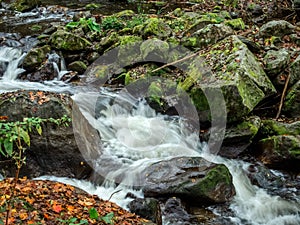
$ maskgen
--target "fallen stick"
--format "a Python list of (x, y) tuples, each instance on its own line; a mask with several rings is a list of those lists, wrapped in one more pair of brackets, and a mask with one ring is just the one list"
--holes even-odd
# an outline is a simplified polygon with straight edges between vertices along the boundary
[(277, 120), (279, 117), (280, 116), (284, 101), (285, 96), (287, 91), (288, 84), (290, 79), (290, 73), (289, 73), (285, 82), (284, 88), (282, 94), (281, 98), (280, 103), (277, 114), (275, 119)]

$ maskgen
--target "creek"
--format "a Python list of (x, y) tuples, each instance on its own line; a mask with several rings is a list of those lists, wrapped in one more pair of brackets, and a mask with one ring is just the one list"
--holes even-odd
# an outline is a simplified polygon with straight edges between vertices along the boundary
[[(65, 83), (58, 78), (44, 83), (19, 81), (17, 77), (22, 71), (20, 64), (24, 56), (23, 51), (18, 48), (8, 47), (0, 47), (0, 66), (4, 70), (0, 85), (0, 92), (4, 92), (22, 89), (72, 93), (74, 102), (78, 105), (82, 114), (93, 129), (97, 129), (101, 137), (101, 145), (96, 153), (98, 157), (92, 162), (94, 169), (106, 179), (102, 185), (95, 185), (87, 181), (56, 177), (41, 177), (37, 179), (47, 179), (70, 184), (80, 188), (91, 194), (96, 194), (101, 198), (110, 200), (125, 208), (132, 199), (125, 197), (129, 191), (138, 197), (143, 197), (142, 188), (144, 181), (141, 172), (152, 163), (180, 156), (191, 157), (200, 156), (211, 162), (225, 164), (228, 168), (233, 177), (233, 182), (236, 192), (234, 199), (230, 203), (229, 209), (233, 212), (229, 215), (215, 208), (208, 208), (216, 214), (227, 218), (230, 224), (243, 225), (295, 225), (300, 224), (300, 195), (287, 200), (277, 195), (278, 189), (271, 193), (252, 184), (247, 175), (247, 170), (249, 163), (239, 160), (231, 160), (210, 154), (206, 143), (201, 143), (197, 134), (183, 118), (158, 114), (148, 105), (144, 99), (137, 99), (125, 92), (106, 89), (100, 89), (87, 93), (79, 88)], [(95, 151), (88, 149), (90, 145), (85, 145), (85, 149), (80, 151)], [(273, 170), (273, 173), (285, 179), (279, 172)], [(170, 224), (167, 220), (163, 220), (165, 225)], [(83, 137), (89, 134), (87, 130)], [(97, 98), (97, 102), (90, 100)], [(66, 71), (57, 71), (61, 74)], [(55, 17), (56, 20), (63, 17)]]

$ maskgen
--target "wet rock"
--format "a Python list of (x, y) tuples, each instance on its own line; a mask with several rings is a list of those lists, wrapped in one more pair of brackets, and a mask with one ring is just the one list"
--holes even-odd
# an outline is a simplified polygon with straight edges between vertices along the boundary
[(163, 161), (150, 165), (144, 172), (146, 175), (146, 181), (143, 190), (146, 197), (155, 197), (162, 196), (166, 197), (171, 196), (177, 196), (184, 200), (190, 201), (192, 204), (199, 205), (214, 203), (220, 203), (225, 202), (232, 198), (235, 193), (234, 187), (232, 183), (232, 178), (226, 166), (214, 164), (207, 161), (202, 158), (196, 158), (181, 157)]
[(171, 35), (172, 30), (171, 29), (162, 19), (156, 18), (149, 18), (144, 24), (141, 30), (140, 31), (142, 36), (145, 37), (154, 36), (158, 38), (166, 38)]
[[(91, 171), (91, 169), (82, 156), (77, 146), (74, 136), (72, 126), (58, 126), (52, 123), (42, 124), (42, 135), (39, 135), (35, 132), (31, 132), (31, 145), (27, 149), (25, 154), (27, 163), (22, 167), (20, 176), (35, 177), (43, 175), (50, 175), (72, 177), (80, 179), (88, 176)], [(64, 115), (71, 117), (71, 107), (70, 96), (66, 94), (56, 94), (47, 92), (35, 91), (18, 91), (1, 94), (0, 99), (0, 114), (8, 117), (10, 121), (21, 121), (26, 117), (55, 118), (60, 118)], [(14, 176), (14, 170), (15, 166), (13, 162), (7, 161), (7, 164), (0, 164), (0, 168), (9, 176)]]
[(296, 27), (290, 23), (284, 20), (275, 20), (267, 23), (260, 27), (259, 34), (262, 37), (267, 38), (273, 36), (279, 37), (283, 37), (285, 35), (291, 34), (295, 32), (295, 29)]
[(290, 60), (290, 56), (289, 52), (285, 49), (284, 48), (277, 51), (275, 50), (269, 50), (265, 56), (264, 57), (265, 70), (269, 76), (279, 75), (288, 65)]
[(261, 153), (258, 158), (266, 165), (269, 167), (282, 169), (288, 171), (299, 173), (300, 153), (299, 149), (300, 149), (300, 135), (276, 135), (278, 136), (273, 136), (263, 139), (259, 141), (258, 150)]
[(39, 0), (15, 0), (11, 5), (10, 7), (15, 10), (22, 12), (29, 11), (32, 9), (33, 9), (41, 4), (41, 1)]
[(43, 46), (38, 48), (34, 48), (29, 51), (25, 57), (22, 64), (24, 69), (28, 72), (31, 72), (35, 70), (42, 65), (42, 64), (47, 58), (47, 54), (50, 53), (51, 49), (52, 48), (48, 45)]
[(87, 66), (84, 62), (80, 61), (75, 61), (73, 62), (68, 65), (68, 69), (74, 71), (78, 72), (79, 74), (83, 74), (87, 68)]
[(50, 36), (49, 42), (52, 47), (56, 49), (70, 51), (75, 51), (86, 50), (93, 45), (86, 39), (79, 36), (63, 30), (58, 30)]
[(230, 27), (223, 24), (210, 24), (195, 32), (189, 37), (183, 38), (182, 42), (183, 46), (188, 47), (198, 48), (202, 48), (210, 44), (214, 44), (223, 39), (233, 34), (233, 30)]
[(225, 136), (222, 144), (221, 149), (219, 152), (219, 155), (229, 158), (235, 158), (240, 154), (245, 151), (250, 144), (251, 144), (253, 139), (256, 135), (261, 125), (261, 121), (259, 117), (251, 117), (241, 123), (238, 124), (230, 127), (226, 129)]
[(195, 222), (197, 222), (196, 218), (191, 215), (187, 212), (180, 199), (175, 197), (174, 197), (167, 200), (164, 206), (163, 214), (164, 216), (164, 220), (167, 221), (167, 224), (178, 224), (185, 225), (198, 224)]
[[(217, 94), (221, 91), (226, 104), (227, 116), (227, 123), (240, 121), (245, 116), (262, 100), (266, 97), (276, 92), (275, 88), (265, 73), (255, 56), (251, 53), (247, 47), (238, 37), (233, 35), (217, 43), (208, 50), (203, 50), (201, 57), (196, 58), (190, 65), (185, 80), (179, 84), (182, 89), (188, 91), (199, 114), (200, 121), (209, 121), (211, 113), (209, 108), (214, 109), (220, 109), (222, 104), (221, 99)], [(204, 91), (211, 93), (216, 92), (213, 96), (213, 101), (208, 101), (204, 94)], [(224, 118), (222, 110), (214, 110), (215, 117), (220, 119)], [(205, 73), (205, 68), (211, 68), (212, 72)]]
[(294, 117), (299, 118), (300, 116), (300, 81), (297, 82), (297, 83), (292, 86), (288, 92), (287, 96), (286, 96), (283, 108), (283, 112), (288, 116), (290, 117)]
[(130, 211), (146, 219), (150, 220), (154, 222), (158, 225), (161, 225), (162, 223), (162, 218), (160, 206), (159, 201), (153, 198), (146, 198), (144, 199), (138, 198), (129, 203), (128, 207)]

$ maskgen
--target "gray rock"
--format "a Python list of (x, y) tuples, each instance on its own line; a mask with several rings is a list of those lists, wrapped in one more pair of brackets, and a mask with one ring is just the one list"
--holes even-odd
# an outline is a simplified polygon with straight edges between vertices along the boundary
[(230, 127), (226, 129), (225, 135), (224, 139), (222, 143), (221, 150), (219, 151), (219, 155), (229, 158), (234, 158), (238, 156), (240, 154), (247, 149), (248, 146), (252, 143), (252, 139), (256, 136), (261, 125), (261, 121), (259, 117), (251, 117), (241, 123), (238, 124)]
[[(45, 175), (50, 175), (72, 177), (80, 179), (88, 176), (91, 171), (91, 169), (82, 156), (77, 146), (74, 136), (73, 130), (71, 125), (67, 127), (63, 126), (58, 126), (50, 122), (42, 125), (42, 135), (38, 135), (35, 131), (30, 133), (31, 141), (30, 147), (28, 147), (25, 153), (27, 163), (22, 167), (20, 176), (26, 176), (30, 178)], [(7, 115), (11, 121), (21, 121), (26, 117), (55, 118), (60, 118), (64, 115), (71, 117), (70, 98), (68, 94), (58, 94), (46, 92), (30, 91), (16, 91), (18, 92), (4, 93), (0, 95), (0, 115)], [(9, 162), (0, 164), (0, 170), (6, 171), (6, 175), (10, 176), (14, 176), (15, 165)]]
[(84, 62), (80, 61), (75, 61), (73, 62), (68, 65), (68, 69), (74, 71), (78, 72), (79, 74), (83, 74), (87, 68), (87, 66)]
[(298, 81), (300, 80), (300, 56), (298, 56), (290, 65), (290, 78), (289, 85), (293, 85)]
[(211, 163), (199, 157), (192, 158), (182, 157), (163, 161), (150, 165), (144, 172), (146, 175), (146, 181), (144, 185), (143, 191), (146, 197), (172, 196), (176, 196), (191, 202), (196, 205), (225, 202), (231, 199), (236, 192), (232, 183), (232, 178), (226, 166), (219, 164), (219, 165)]
[(84, 38), (66, 31), (62, 30), (58, 30), (50, 36), (49, 42), (52, 47), (56, 49), (70, 51), (72, 51), (87, 50), (89, 46), (90, 48), (92, 45), (88, 40)]
[[(185, 80), (178, 85), (188, 92), (198, 112), (201, 121), (209, 121), (211, 114), (210, 109), (214, 109), (215, 118), (222, 118), (224, 112), (220, 109), (221, 100), (216, 94), (213, 101), (208, 102), (204, 95), (204, 91), (212, 93), (221, 91), (224, 97), (226, 103), (227, 115), (227, 123), (239, 121), (250, 112), (261, 100), (270, 95), (277, 92), (256, 58), (247, 47), (238, 37), (233, 35), (217, 43), (208, 50), (203, 50), (201, 56), (195, 59), (190, 65)], [(213, 74), (204, 72), (205, 68), (211, 68)]]
[(274, 168), (282, 169), (287, 171), (299, 173), (300, 169), (299, 167), (300, 159), (300, 135), (276, 135), (278, 136), (273, 136), (260, 140), (258, 144), (258, 151), (261, 153), (258, 158), (266, 165), (269, 167)]
[(290, 60), (290, 56), (289, 52), (285, 49), (284, 48), (277, 51), (275, 50), (269, 50), (265, 56), (264, 57), (265, 70), (269, 76), (279, 75), (288, 65)]
[(283, 107), (283, 111), (287, 116), (292, 117), (300, 117), (300, 81), (299, 81), (291, 87), (288, 91), (288, 93), (285, 99), (284, 105)]
[(31, 49), (26, 55), (24, 59), (22, 64), (24, 69), (29, 72), (30, 72), (34, 71), (37, 67), (41, 66), (43, 62), (45, 62), (47, 58), (47, 54), (50, 53), (51, 49), (49, 45), (44, 45), (46, 46)]
[(234, 33), (232, 29), (230, 27), (223, 24), (210, 24), (195, 32), (189, 37), (183, 38), (182, 42), (183, 46), (188, 47), (198, 48), (202, 48), (210, 44), (214, 44), (223, 39)]
[(284, 20), (275, 20), (267, 23), (260, 27), (259, 34), (262, 37), (267, 38), (273, 36), (279, 37), (283, 37), (285, 35), (291, 34), (295, 32), (295, 29), (296, 27), (290, 23)]
[(129, 203), (128, 207), (130, 211), (146, 219), (150, 220), (154, 222), (158, 225), (161, 225), (162, 223), (162, 218), (160, 206), (159, 201), (153, 198), (146, 198), (144, 199), (138, 198)]

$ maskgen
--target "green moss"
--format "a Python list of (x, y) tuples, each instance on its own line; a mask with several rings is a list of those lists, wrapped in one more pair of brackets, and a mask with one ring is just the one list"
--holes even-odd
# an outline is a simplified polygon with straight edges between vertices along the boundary
[(145, 23), (145, 25), (142, 32), (144, 37), (152, 36), (152, 35), (156, 36), (160, 38), (164, 38), (168, 37), (171, 33), (172, 30), (171, 29), (162, 19), (156, 18), (149, 18)]
[(161, 84), (159, 81), (155, 81), (157, 82), (152, 82), (148, 88), (148, 95), (150, 99), (151, 100), (159, 104), (160, 105), (161, 105), (161, 101), (163, 94), (163, 92)]
[(215, 167), (211, 169), (210, 170), (203, 179), (199, 180), (197, 184), (193, 186), (192, 190), (194, 193), (198, 193), (201, 195), (206, 194), (204, 195), (209, 195), (209, 194), (212, 190), (216, 189), (217, 186), (221, 184), (232, 185), (232, 177), (228, 169), (225, 165), (221, 164), (220, 164)]
[(236, 30), (244, 30), (245, 28), (245, 24), (241, 18), (236, 18), (238, 19), (234, 19), (225, 21), (225, 24), (231, 27)]

